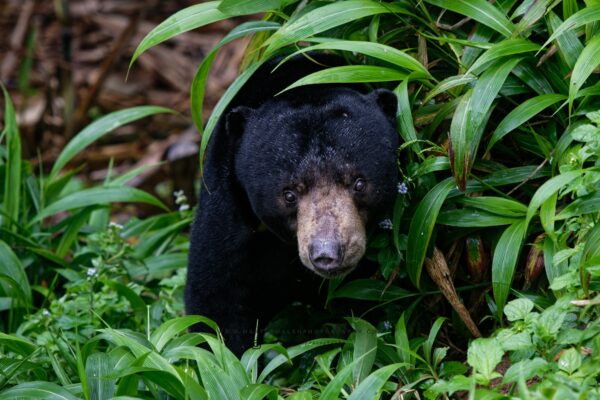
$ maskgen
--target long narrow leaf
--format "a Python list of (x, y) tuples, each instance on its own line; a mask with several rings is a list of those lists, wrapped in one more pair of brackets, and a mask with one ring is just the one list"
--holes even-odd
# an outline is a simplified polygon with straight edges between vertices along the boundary
[(399, 81), (406, 79), (408, 74), (391, 68), (362, 65), (349, 65), (343, 66), (328, 68), (310, 74), (300, 79), (287, 87), (284, 91), (300, 86), (318, 84), (343, 83), (357, 83), (376, 82)]
[(423, 264), (429, 243), (439, 211), (447, 195), (454, 186), (454, 182), (452, 178), (448, 178), (437, 184), (422, 200), (416, 210), (412, 219), (409, 229), (406, 260), (407, 272), (412, 283), (418, 288), (420, 287), (420, 278)]
[(524, 219), (508, 227), (501, 236), (495, 248), (492, 263), (492, 286), (498, 312), (497, 315), (502, 317), (503, 309), (507, 300), (523, 240), (527, 227), (527, 223)]
[(540, 46), (525, 39), (507, 39), (496, 44), (482, 54), (470, 67), (465, 74), (466, 75), (473, 73), (477, 74), (481, 69), (490, 63), (498, 59), (528, 52), (532, 52), (540, 49)]
[(425, 0), (429, 3), (453, 11), (471, 18), (491, 28), (506, 37), (511, 36), (515, 27), (498, 8), (491, 3), (484, 0)]
[(600, 5), (593, 5), (585, 8), (576, 13), (563, 22), (554, 32), (550, 37), (543, 45), (542, 47), (545, 47), (559, 36), (568, 31), (574, 30), (586, 24), (596, 21), (600, 21)]
[(9, 95), (4, 86), (1, 85), (4, 96), (5, 105), (4, 124), (4, 130), (2, 136), (6, 136), (6, 141), (7, 159), (5, 168), (3, 209), (5, 217), (0, 214), (0, 226), (9, 227), (10, 231), (15, 231), (16, 227), (12, 222), (18, 221), (20, 203), (21, 187), (21, 145), (20, 136), (17, 124), (15, 111)]
[(575, 64), (570, 81), (569, 92), (569, 110), (571, 110), (573, 102), (577, 93), (591, 74), (600, 64), (600, 35), (590, 40), (581, 53)]

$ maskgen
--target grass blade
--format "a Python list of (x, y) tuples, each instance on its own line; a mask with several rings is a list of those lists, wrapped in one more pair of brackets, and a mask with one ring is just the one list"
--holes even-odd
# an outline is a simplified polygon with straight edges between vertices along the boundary
[(439, 211), (447, 195), (454, 188), (454, 182), (452, 178), (448, 178), (439, 183), (425, 196), (416, 209), (409, 228), (406, 259), (407, 271), (412, 283), (418, 288), (420, 288), (420, 278), (425, 257), (433, 229), (436, 222)]
[(155, 197), (141, 190), (135, 188), (127, 187), (114, 188), (110, 187), (95, 187), (70, 194), (46, 207), (31, 220), (30, 223), (36, 222), (60, 212), (91, 206), (108, 204), (118, 202), (125, 202), (144, 203), (156, 206), (165, 210), (168, 208), (159, 200)]
[(296, 87), (314, 84), (347, 83), (383, 82), (392, 81), (400, 81), (406, 79), (408, 74), (400, 71), (384, 67), (361, 65), (349, 65), (329, 68), (312, 73), (300, 79), (282, 91), (286, 91)]
[(280, 48), (338, 26), (343, 25), (355, 20), (369, 16), (386, 13), (397, 13), (408, 14), (407, 10), (397, 5), (380, 3), (372, 0), (349, 0), (341, 2), (335, 2), (315, 9), (307, 13), (285, 25), (264, 43), (267, 45), (266, 54), (269, 54)]
[(222, 0), (218, 5), (218, 9), (229, 16), (235, 16), (259, 13), (279, 9), (284, 1), (282, 0)]
[(220, 20), (230, 17), (219, 9), (220, 1), (211, 1), (190, 6), (174, 14), (161, 23), (146, 35), (137, 47), (130, 62), (130, 68), (138, 57), (147, 50), (177, 35)]
[(19, 290), (16, 294), (15, 291), (11, 290), (9, 285), (5, 284), (3, 280), (0, 280), (0, 284), (3, 288), (4, 292), (10, 296), (13, 294), (13, 301), (18, 304), (16, 300), (21, 299), (25, 307), (32, 305), (32, 294), (28, 279), (24, 268), (20, 260), (7, 244), (4, 241), (0, 240), (0, 269), (1, 273), (9, 277), (18, 285)]
[(507, 228), (501, 236), (495, 248), (492, 263), (492, 283), (494, 298), (496, 302), (497, 310), (497, 314), (500, 318), (503, 314), (503, 309), (507, 301), (511, 286), (512, 281), (524, 236), (527, 228), (527, 220), (521, 220)]
[(437, 219), (437, 223), (448, 226), (463, 227), (472, 227), (476, 228), (496, 226), (509, 225), (518, 221), (520, 219), (513, 217), (499, 215), (469, 208), (464, 208), (460, 209), (450, 210), (440, 212)]
[(52, 181), (67, 163), (89, 145), (100, 138), (118, 127), (145, 117), (159, 113), (172, 113), (173, 111), (164, 107), (150, 106), (139, 106), (111, 113), (95, 121), (86, 127), (73, 138), (62, 151), (53, 166), (49, 176), (48, 181)]
[(554, 32), (547, 41), (543, 44), (542, 48), (546, 47), (550, 43), (555, 40), (559, 36), (565, 33), (565, 32), (574, 30), (582, 26), (592, 22), (600, 20), (600, 5), (595, 5), (593, 6), (587, 7), (574, 14), (562, 23)]
[(219, 49), (224, 45), (236, 39), (255, 33), (278, 29), (280, 24), (268, 21), (254, 21), (241, 24), (228, 33), (221, 41), (214, 46), (210, 52), (202, 61), (196, 72), (191, 86), (190, 95), (190, 106), (192, 118), (198, 131), (202, 133), (204, 129), (202, 117), (204, 98), (206, 86), (206, 81), (214, 60)]
[(524, 102), (511, 111), (498, 125), (491, 138), (486, 149), (486, 153), (489, 152), (493, 145), (503, 138), (507, 134), (521, 126), (543, 110), (568, 97), (558, 94), (544, 94), (529, 99)]
[(80, 400), (78, 398), (65, 389), (53, 383), (47, 382), (41, 382), (36, 381), (32, 382), (26, 382), (10, 388), (0, 393), (0, 400), (14, 400), (18, 399), (23, 400)]
[(94, 353), (88, 357), (86, 361), (85, 372), (90, 392), (90, 400), (101, 400), (111, 398), (113, 397), (116, 390), (116, 379), (111, 377), (113, 371), (113, 367), (109, 355), (105, 353)]
[(589, 41), (589, 42), (584, 48), (576, 62), (572, 72), (569, 89), (569, 112), (571, 111), (573, 102), (578, 91), (592, 73), (600, 64), (600, 36), (597, 36)]
[(357, 387), (348, 398), (348, 400), (359, 400), (380, 398), (378, 394), (393, 373), (400, 368), (407, 366), (407, 363), (395, 363), (397, 364), (392, 364), (379, 369), (371, 374), (362, 382)]
[(375, 360), (377, 345), (377, 330), (369, 323), (358, 318), (351, 318), (347, 320), (356, 332), (353, 343), (354, 347), (353, 352), (353, 359), (360, 359), (353, 370), (353, 380), (355, 384), (362, 382), (370, 373)]
[(506, 37), (510, 37), (514, 31), (515, 27), (500, 10), (490, 3), (484, 0), (426, 0), (426, 2), (437, 6), (466, 16), (485, 25)]
[(429, 71), (417, 60), (403, 51), (380, 43), (362, 41), (340, 40), (327, 40), (327, 41), (306, 47), (292, 54), (281, 61), (280, 65), (296, 55), (311, 51), (334, 50), (346, 51), (363, 54), (373, 58), (388, 62), (397, 66), (408, 70), (421, 72), (424, 76), (429, 77), (430, 75)]
[(5, 105), (4, 124), (4, 129), (0, 137), (5, 136), (6, 140), (7, 161), (6, 161), (4, 181), (5, 185), (4, 190), (4, 216), (0, 215), (0, 224), (10, 228), (11, 231), (15, 231), (17, 226), (12, 223), (18, 221), (19, 210), (20, 206), (21, 182), (21, 145), (20, 136), (17, 124), (15, 111), (9, 95), (4, 86), (2, 84), (2, 89), (4, 96)]
[(525, 39), (506, 39), (494, 45), (483, 53), (471, 66), (464, 75), (476, 74), (492, 62), (502, 58), (524, 53), (536, 51), (540, 49), (540, 46)]

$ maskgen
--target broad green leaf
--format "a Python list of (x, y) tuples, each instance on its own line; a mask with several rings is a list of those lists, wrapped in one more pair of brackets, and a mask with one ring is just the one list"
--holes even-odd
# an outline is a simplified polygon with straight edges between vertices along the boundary
[(16, 283), (18, 291), (12, 290), (10, 285), (9, 285), (2, 280), (0, 280), (0, 285), (6, 294), (13, 297), (13, 301), (19, 299), (23, 302), (23, 306), (28, 307), (32, 305), (32, 295), (31, 288), (24, 268), (18, 257), (4, 241), (0, 240), (0, 274), (6, 275)]
[(509, 60), (492, 66), (483, 73), (472, 91), (467, 93), (457, 108), (450, 128), (451, 150), (450, 157), (453, 168), (453, 173), (458, 186), (461, 190), (465, 190), (466, 182), (482, 136), (486, 119), (489, 114), (494, 100), (511, 70), (520, 62), (520, 58), (510, 58)]
[(560, 357), (558, 361), (558, 365), (559, 369), (565, 372), (570, 375), (574, 373), (581, 365), (582, 361), (581, 356), (578, 349), (572, 348), (564, 351)]
[(577, 93), (582, 86), (591, 74), (600, 64), (600, 36), (597, 36), (589, 41), (581, 53), (575, 64), (571, 77), (569, 89), (569, 110), (571, 110), (573, 102)]
[(396, 347), (396, 351), (401, 361), (409, 364), (412, 364), (414, 358), (410, 347), (410, 343), (407, 332), (405, 320), (405, 313), (403, 312), (400, 317), (396, 324), (394, 331), (394, 342)]
[(362, 358), (369, 355), (369, 353), (367, 353), (360, 358), (354, 359), (340, 371), (338, 370), (334, 377), (327, 385), (321, 393), (319, 400), (338, 400), (342, 391), (347, 384), (351, 377), (354, 369), (357, 364), (362, 361)]
[(299, 86), (318, 84), (345, 83), (359, 83), (376, 82), (399, 81), (406, 79), (409, 74), (393, 69), (384, 67), (361, 65), (348, 65), (343, 66), (328, 68), (310, 74), (300, 79), (282, 91), (286, 91)]
[(529, 314), (533, 310), (534, 304), (532, 301), (526, 298), (522, 298), (509, 301), (504, 309), (504, 313), (509, 321), (524, 320)]
[[(330, 338), (332, 339), (317, 339), (306, 342), (305, 343), (288, 348), (288, 353), (290, 360), (306, 352), (320, 347), (337, 344), (344, 344), (346, 340)], [(259, 383), (264, 381), (267, 376), (277, 368), (287, 362), (288, 358), (284, 355), (280, 354), (271, 360), (259, 375), (258, 380)]]
[(118, 202), (129, 202), (150, 204), (166, 210), (167, 208), (162, 202), (155, 197), (139, 189), (128, 187), (113, 188), (95, 187), (70, 194), (51, 204), (45, 208), (33, 218), (31, 222), (36, 222), (60, 212), (91, 206), (108, 204)]
[(447, 318), (441, 317), (437, 317), (430, 330), (427, 340), (423, 344), (423, 353), (427, 361), (431, 366), (436, 367), (433, 365), (433, 361), (434, 356), (433, 351), (433, 346), (438, 333), (446, 319)]
[(95, 353), (86, 358), (85, 372), (91, 400), (102, 400), (111, 398), (114, 396), (116, 389), (116, 378), (111, 377), (114, 373), (113, 366), (108, 354), (104, 353)]
[(536, 376), (542, 376), (548, 366), (548, 362), (540, 357), (535, 357), (537, 358), (523, 360), (511, 365), (505, 373), (503, 379), (503, 383), (516, 382), (521, 379), (524, 380), (528, 380)]
[(264, 43), (268, 46), (265, 53), (270, 54), (280, 48), (341, 25), (347, 24), (352, 21), (369, 16), (386, 13), (397, 13), (408, 14), (407, 10), (399, 5), (382, 3), (370, 0), (349, 0), (341, 2), (336, 2), (319, 7), (286, 24)]
[(437, 223), (442, 225), (460, 227), (486, 227), (495, 226), (510, 225), (520, 220), (519, 218), (512, 216), (504, 216), (470, 208), (441, 211), (437, 218)]
[(402, 81), (394, 91), (397, 98), (397, 106), (396, 119), (401, 137), (403, 138), (405, 142), (409, 142), (414, 141), (415, 143), (411, 147), (416, 154), (421, 155), (421, 149), (419, 143), (417, 142), (418, 138), (414, 125), (412, 114), (412, 106), (411, 108), (408, 92), (408, 83), (410, 80), (410, 76), (408, 78)]
[(427, 174), (432, 172), (446, 170), (450, 169), (450, 163), (447, 156), (440, 156), (436, 157), (434, 156), (430, 156), (421, 163), (419, 167), (414, 176), (420, 177)]
[[(578, 57), (583, 49), (583, 46), (577, 36), (576, 32), (569, 30), (556, 38), (556, 43), (559, 54), (569, 67), (573, 68)], [(549, 29), (551, 32), (558, 28), (563, 21), (552, 11), (547, 14), (547, 22)]]
[(190, 106), (192, 118), (198, 131), (202, 133), (204, 129), (202, 116), (204, 99), (207, 78), (218, 50), (224, 45), (234, 40), (254, 33), (278, 29), (280, 24), (268, 21), (252, 21), (238, 25), (233, 29), (211, 49), (210, 53), (205, 56), (198, 68), (193, 79), (190, 92)]
[(279, 9), (283, 3), (289, 3), (289, 1), (281, 0), (222, 0), (218, 5), (218, 9), (229, 16), (235, 16), (259, 13)]
[(586, 24), (596, 21), (600, 21), (600, 5), (596, 5), (592, 6), (586, 7), (571, 16), (560, 25), (543, 45), (542, 47), (545, 47), (559, 36), (568, 31), (572, 31)]
[(354, 53), (360, 53), (368, 56), (374, 58), (391, 63), (399, 67), (414, 71), (421, 72), (424, 77), (430, 77), (429, 71), (417, 60), (403, 51), (380, 43), (363, 41), (339, 40), (328, 40), (321, 43), (302, 48), (281, 61), (280, 65), (296, 55), (312, 51), (334, 50), (347, 51)]
[(495, 44), (489, 49), (484, 52), (471, 66), (464, 75), (474, 74), (478, 74), (484, 67), (497, 60), (515, 55), (535, 51), (540, 49), (540, 46), (525, 39), (507, 39)]
[(20, 136), (17, 124), (15, 111), (12, 102), (8, 93), (3, 85), (1, 86), (4, 96), (5, 105), (4, 120), (4, 129), (0, 137), (4, 136), (6, 139), (6, 149), (7, 153), (4, 177), (4, 186), (3, 213), (0, 213), (0, 226), (6, 227), (12, 231), (16, 231), (16, 227), (13, 223), (19, 221), (19, 215), (21, 188), (21, 145)]
[(555, 92), (553, 87), (548, 80), (545, 74), (539, 73), (539, 68), (532, 63), (528, 63), (527, 60), (517, 65), (512, 72), (516, 76), (525, 84), (535, 91), (538, 94), (551, 94)]
[(473, 369), (484, 376), (488, 380), (492, 379), (494, 375), (494, 370), (501, 360), (504, 353), (496, 338), (479, 338), (471, 342), (468, 349), (467, 361)]
[(70, 392), (54, 383), (35, 381), (33, 382), (28, 382), (17, 385), (0, 392), (0, 400), (80, 400), (79, 398), (70, 393)]
[(488, 153), (492, 146), (513, 130), (519, 128), (526, 122), (543, 110), (562, 100), (566, 100), (566, 96), (558, 94), (544, 94), (531, 98), (520, 104), (515, 108), (499, 123), (490, 139), (486, 151)]
[(499, 316), (501, 316), (510, 291), (511, 285), (523, 240), (527, 227), (527, 223), (524, 219), (508, 227), (501, 236), (494, 250), (492, 265), (492, 283), (494, 296)]
[(489, 27), (506, 37), (511, 36), (515, 27), (498, 8), (491, 3), (484, 0), (426, 0), (426, 2), (457, 13), (464, 15)]
[(10, 335), (0, 332), (0, 344), (7, 349), (24, 357), (27, 357), (37, 349), (37, 346), (28, 340), (24, 338), (19, 337), (15, 335)]
[(349, 318), (348, 321), (356, 333), (355, 334), (353, 342), (353, 359), (360, 359), (361, 361), (356, 364), (353, 373), (353, 380), (355, 384), (362, 382), (370, 373), (375, 360), (377, 345), (377, 330), (369, 323), (358, 318)]
[(50, 181), (54, 180), (62, 168), (75, 156), (92, 143), (108, 133), (121, 126), (148, 116), (160, 113), (169, 113), (174, 111), (163, 107), (151, 106), (139, 106), (111, 113), (95, 121), (86, 127), (73, 138), (62, 151), (53, 166), (48, 179)]
[(452, 178), (448, 178), (437, 184), (421, 201), (415, 212), (410, 225), (408, 237), (406, 260), (407, 268), (407, 272), (412, 283), (418, 288), (420, 287), (420, 278), (423, 264), (437, 217), (440, 209), (445, 199), (454, 186), (454, 182)]
[(396, 363), (381, 368), (372, 373), (360, 383), (348, 398), (348, 400), (359, 400), (380, 398), (378, 395), (383, 387), (388, 381), (391, 375), (398, 369), (406, 366), (406, 363)]
[(146, 35), (137, 47), (130, 62), (130, 67), (141, 54), (147, 50), (173, 37), (183, 33), (214, 22), (228, 18), (228, 15), (219, 10), (220, 1), (210, 1), (208, 2), (196, 4), (186, 8), (172, 15), (162, 22)]

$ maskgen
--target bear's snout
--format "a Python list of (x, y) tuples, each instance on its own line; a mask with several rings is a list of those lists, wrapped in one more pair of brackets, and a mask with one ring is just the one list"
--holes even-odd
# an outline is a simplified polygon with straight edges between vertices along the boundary
[(321, 272), (326, 274), (331, 271), (337, 269), (340, 265), (344, 255), (343, 252), (343, 246), (338, 240), (316, 239), (309, 244), (309, 257), (313, 266)]
[(303, 264), (320, 276), (328, 278), (344, 275), (351, 271), (357, 265), (364, 254), (366, 246), (366, 235), (364, 222), (360, 215), (350, 192), (346, 187), (324, 184), (308, 190), (300, 199), (298, 203), (297, 222), (297, 231), (299, 255)]

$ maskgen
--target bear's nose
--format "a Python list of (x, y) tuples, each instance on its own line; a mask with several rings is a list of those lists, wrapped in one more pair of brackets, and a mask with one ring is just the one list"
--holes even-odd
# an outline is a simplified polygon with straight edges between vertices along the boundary
[(326, 271), (330, 271), (338, 267), (342, 260), (342, 246), (337, 240), (317, 239), (311, 242), (309, 246), (309, 254), (310, 260), (314, 267), (320, 270)]

